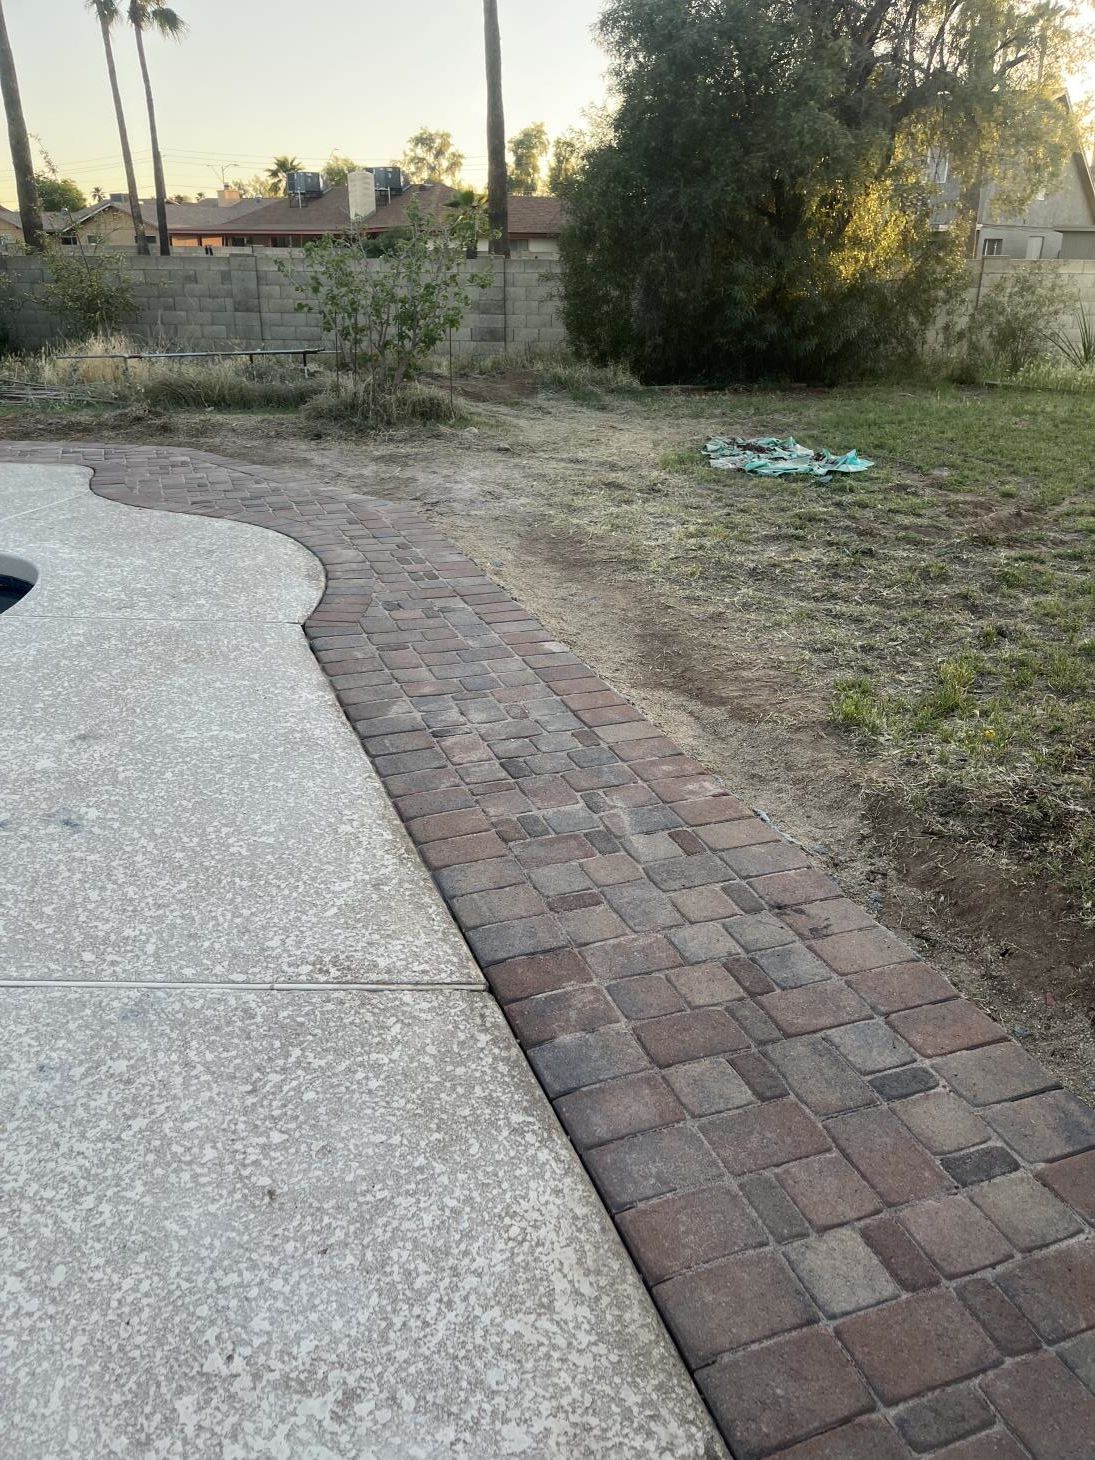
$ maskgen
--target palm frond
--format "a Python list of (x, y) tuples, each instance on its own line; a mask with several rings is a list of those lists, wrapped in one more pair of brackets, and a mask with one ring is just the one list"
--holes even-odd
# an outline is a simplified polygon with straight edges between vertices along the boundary
[(161, 5), (152, 0), (129, 0), (128, 17), (131, 24), (140, 30), (154, 29), (167, 38), (181, 40), (188, 29), (188, 25), (176, 11), (169, 6)]

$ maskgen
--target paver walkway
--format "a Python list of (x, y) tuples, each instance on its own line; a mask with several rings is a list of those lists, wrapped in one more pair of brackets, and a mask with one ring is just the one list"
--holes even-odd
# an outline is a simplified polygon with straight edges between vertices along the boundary
[(86, 469), (0, 466), (0, 571), (9, 552), (38, 570), (37, 586), (0, 620), (5, 742), (0, 781), (0, 1449), (4, 1460), (416, 1460), (603, 1455), (712, 1460), (723, 1447), (606, 1214), (300, 632), (324, 585), (316, 558), (285, 537), (230, 522), (131, 510), (91, 495)]
[(313, 648), (622, 1234), (736, 1456), (844, 1460), (935, 1454), (958, 1460), (1081, 1460), (1095, 1454), (1095, 1112), (1059, 1088), (1047, 1072), (899, 940), (841, 894), (837, 885), (630, 706), (413, 510), (338, 493), (292, 475), (175, 449), (4, 446), (7, 459), (84, 461), (95, 467), (94, 489), (114, 500), (248, 521), (284, 532), (310, 548), (327, 567), (327, 593), (306, 624)]

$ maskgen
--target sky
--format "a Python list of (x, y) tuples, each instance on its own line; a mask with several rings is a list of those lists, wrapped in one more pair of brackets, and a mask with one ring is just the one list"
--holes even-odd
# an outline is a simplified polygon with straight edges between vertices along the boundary
[[(421, 126), (450, 131), (467, 160), (464, 175), (475, 184), (486, 180), (485, 92), (481, 0), (209, 0), (174, 0), (191, 29), (180, 46), (151, 37), (147, 40), (168, 193), (213, 194), (223, 177), (249, 176), (267, 167), (275, 154), (292, 153), (316, 171), (334, 150), (364, 164), (385, 164), (401, 156), (407, 138)], [(87, 194), (96, 185), (108, 193), (125, 189), (99, 28), (80, 0), (3, 0), (29, 130), (38, 135), (62, 175), (72, 177)], [(499, 0), (507, 136), (532, 122), (543, 122), (551, 135), (582, 122), (583, 110), (604, 100), (604, 60), (590, 33), (602, 0)], [(140, 191), (151, 195), (152, 175), (143, 97), (132, 38), (119, 27), (115, 47)], [(7, 148), (0, 148), (0, 203), (13, 207), (15, 191)]]

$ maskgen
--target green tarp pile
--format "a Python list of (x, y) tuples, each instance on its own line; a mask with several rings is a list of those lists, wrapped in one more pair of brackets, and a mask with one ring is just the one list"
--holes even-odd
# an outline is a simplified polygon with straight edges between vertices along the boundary
[(779, 476), (803, 473), (825, 482), (833, 473), (857, 473), (874, 466), (874, 461), (859, 456), (854, 449), (838, 457), (826, 450), (814, 450), (799, 443), (790, 437), (781, 439), (773, 437), (746, 439), (738, 437), (714, 437), (703, 447), (711, 466), (723, 470), (742, 470), (757, 476)]

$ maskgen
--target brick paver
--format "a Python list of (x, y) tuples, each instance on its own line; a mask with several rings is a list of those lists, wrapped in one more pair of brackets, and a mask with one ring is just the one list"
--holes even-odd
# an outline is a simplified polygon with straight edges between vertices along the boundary
[(171, 448), (7, 444), (0, 459), (88, 464), (100, 495), (131, 504), (229, 518), (285, 532), (316, 553), (327, 571), (327, 591), (305, 628), (313, 650), (611, 1212), (736, 1456), (839, 1460), (936, 1454), (960, 1460), (1095, 1457), (1095, 1243), (1095, 1116), (905, 944), (843, 895), (835, 882), (652, 725), (413, 509), (329, 490), (292, 474)]

